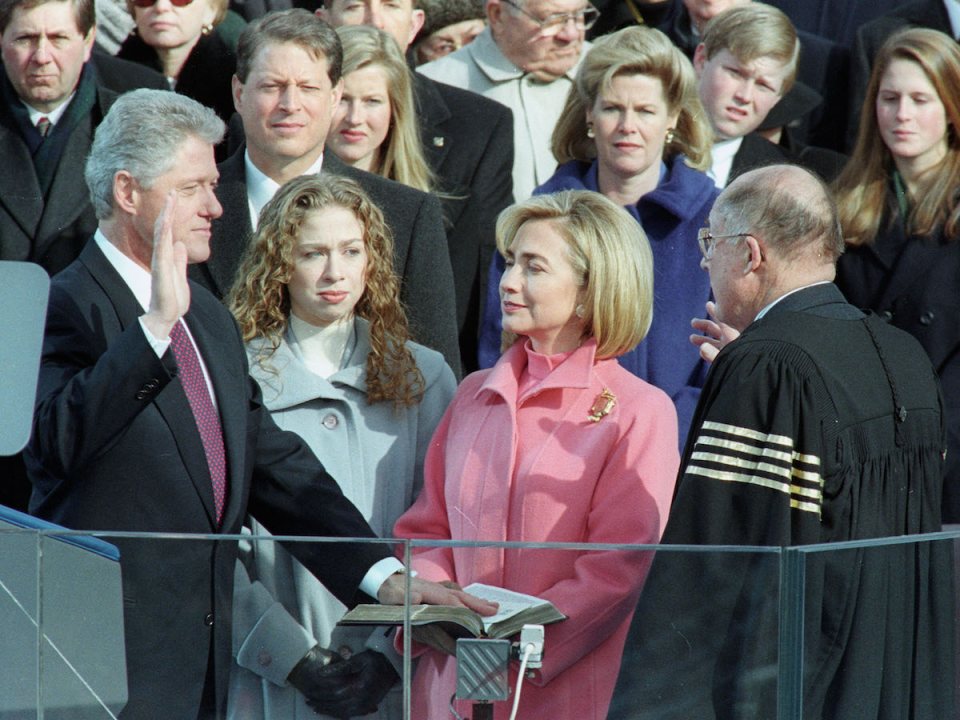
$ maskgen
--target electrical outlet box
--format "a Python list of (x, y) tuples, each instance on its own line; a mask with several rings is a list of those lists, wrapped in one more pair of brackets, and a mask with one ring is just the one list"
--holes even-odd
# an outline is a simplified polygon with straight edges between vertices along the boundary
[(457, 688), (456, 697), (460, 699), (486, 701), (503, 701), (509, 699), (509, 687), (508, 676), (511, 642), (506, 639), (460, 638), (456, 644), (457, 670)]

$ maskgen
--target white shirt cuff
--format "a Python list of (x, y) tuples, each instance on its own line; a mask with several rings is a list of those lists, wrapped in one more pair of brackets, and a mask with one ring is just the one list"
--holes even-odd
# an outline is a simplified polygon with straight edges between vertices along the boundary
[(368, 571), (361, 582), (360, 589), (361, 590), (375, 599), (382, 584), (387, 578), (395, 573), (404, 569), (404, 566), (397, 558), (389, 557), (375, 563)]
[(142, 315), (138, 320), (148, 342), (159, 358), (162, 358), (164, 354), (167, 350), (171, 342), (169, 338), (163, 340), (159, 340), (153, 336), (143, 321)]

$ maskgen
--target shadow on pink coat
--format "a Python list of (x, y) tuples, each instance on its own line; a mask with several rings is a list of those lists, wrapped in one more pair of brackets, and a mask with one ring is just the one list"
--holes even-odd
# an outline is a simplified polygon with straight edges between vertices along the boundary
[[(592, 338), (518, 398), (518, 384), (528, 361), (527, 341), (517, 342), (492, 369), (475, 373), (464, 380), (435, 434), (426, 457), (424, 489), (413, 506), (397, 521), (395, 537), (488, 542), (657, 544), (666, 523), (679, 465), (676, 411), (667, 395), (623, 369), (615, 359), (595, 360), (596, 342)], [(415, 551), (413, 566), (428, 581), (454, 580), (464, 586), (477, 581), (550, 599), (569, 619), (546, 628), (544, 665), (523, 688), (518, 717), (583, 720), (604, 719), (618, 673), (626, 632), (652, 557), (652, 551), (577, 551), (558, 549), (422, 548)], [(456, 684), (456, 660), (428, 649), (419, 660), (412, 687), (412, 716), (420, 720), (446, 720)], [(618, 398), (610, 412), (596, 423), (587, 418), (592, 406), (605, 389)], [(496, 703), (496, 718), (508, 718), (511, 702)], [(458, 713), (470, 715), (470, 703), (457, 701)]]

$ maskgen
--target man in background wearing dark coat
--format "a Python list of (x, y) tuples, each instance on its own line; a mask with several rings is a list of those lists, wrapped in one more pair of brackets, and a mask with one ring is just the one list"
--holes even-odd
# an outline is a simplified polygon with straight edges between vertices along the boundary
[[(0, 43), (4, 72), (0, 102), (0, 155), (5, 170), (0, 174), (0, 260), (35, 262), (52, 275), (73, 262), (97, 225), (82, 179), (83, 168), (95, 130), (118, 92), (139, 81), (162, 88), (164, 78), (138, 75), (120, 82), (116, 71), (129, 64), (114, 58), (90, 57), (96, 32), (93, 0), (1, 0), (0, 5)], [(0, 460), (0, 503), (24, 510), (30, 493), (20, 454)]]
[[(137, 90), (118, 99), (97, 131), (85, 173), (99, 227), (77, 260), (55, 278), (51, 288), (32, 437), (25, 456), (33, 485), (30, 513), (74, 529), (199, 535), (180, 539), (121, 537), (112, 539), (120, 549), (124, 594), (124, 624), (129, 695), (122, 720), (212, 720), (224, 717), (228, 674), (231, 662), (232, 593), (237, 553), (236, 541), (215, 542), (202, 536), (238, 534), (248, 512), (276, 534), (370, 539), (374, 533), (297, 434), (280, 431), (262, 403), (257, 383), (250, 377), (239, 328), (225, 307), (204, 289), (187, 281), (186, 266), (208, 259), (211, 223), (222, 211), (214, 192), (218, 175), (212, 147), (223, 137), (224, 125), (211, 110), (186, 97), (167, 91)], [(390, 604), (404, 601), (403, 569), (387, 546), (367, 543), (293, 543), (289, 550), (346, 605), (371, 597)], [(469, 596), (413, 578), (411, 601), (474, 604)], [(485, 603), (476, 606), (488, 615), (493, 610)]]
[[(833, 283), (836, 261), (844, 249), (836, 209), (825, 185), (805, 169), (782, 165), (754, 170), (733, 181), (716, 201), (700, 240), (716, 303), (707, 308), (716, 321), (697, 321), (702, 356), (714, 362), (704, 386), (681, 463), (680, 478), (662, 544), (784, 547), (939, 532), (944, 440), (943, 404), (935, 371), (915, 338), (849, 305)], [(629, 632), (609, 718), (613, 720), (723, 718), (730, 720), (773, 720), (778, 717), (778, 664), (802, 659), (802, 677), (783, 676), (780, 693), (798, 698), (788, 717), (889, 720), (953, 718), (953, 655), (952, 540), (827, 550), (804, 555), (804, 604), (795, 629), (781, 613), (783, 557), (777, 553), (715, 551), (698, 553), (657, 552)]]
[(230, 290), (261, 210), (282, 184), (300, 175), (325, 171), (348, 177), (359, 183), (383, 212), (394, 239), (394, 268), (401, 281), (401, 299), (407, 309), (413, 336), (416, 341), (441, 352), (456, 374), (460, 374), (454, 285), (439, 203), (430, 195), (369, 173), (351, 168), (323, 148), (341, 93), (342, 48), (338, 36), (328, 24), (303, 8), (266, 14), (246, 27), (238, 45), (237, 73), (233, 80), (234, 104), (243, 124), (245, 144), (219, 166), (220, 180), (217, 193), (224, 215), (213, 223), (210, 260), (191, 267), (191, 278), (223, 298)]

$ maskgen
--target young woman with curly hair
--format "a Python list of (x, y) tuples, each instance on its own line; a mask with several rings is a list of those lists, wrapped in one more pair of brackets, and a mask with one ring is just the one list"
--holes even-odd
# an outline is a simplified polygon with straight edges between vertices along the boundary
[[(279, 427), (300, 433), (377, 533), (389, 538), (394, 522), (412, 503), (421, 489), (424, 457), (431, 437), (456, 390), (454, 375), (440, 354), (409, 341), (406, 318), (399, 301), (399, 282), (392, 269), (392, 243), (381, 213), (357, 184), (345, 178), (324, 175), (300, 177), (284, 185), (262, 211), (258, 228), (229, 300), (245, 337), (252, 372)], [(316, 646), (346, 649), (366, 682), (363, 692), (346, 694), (360, 707), (338, 708), (339, 716), (360, 715), (371, 710), (398, 679), (399, 658), (391, 664), (392, 644), (380, 633), (360, 628), (334, 628), (346, 608), (276, 542), (254, 542), (242, 550), (235, 595), (234, 643), (239, 667), (232, 672), (230, 717), (261, 718), (273, 715), (315, 718), (313, 701), (295, 688), (309, 690), (291, 670)], [(267, 536), (267, 530), (251, 520), (253, 536)], [(400, 707), (398, 691), (382, 706)], [(262, 653), (268, 653), (272, 661), (265, 667)]]

